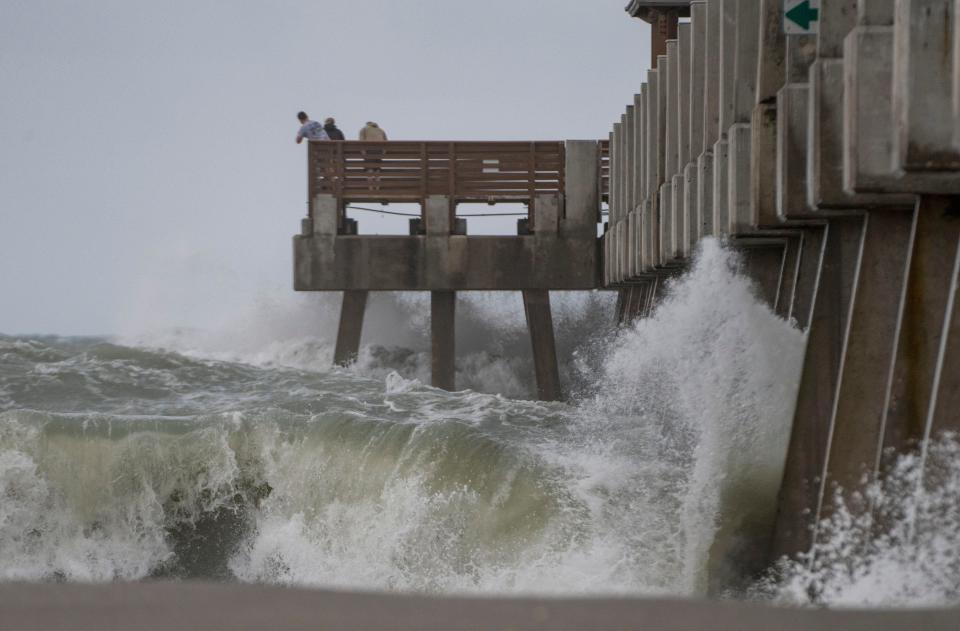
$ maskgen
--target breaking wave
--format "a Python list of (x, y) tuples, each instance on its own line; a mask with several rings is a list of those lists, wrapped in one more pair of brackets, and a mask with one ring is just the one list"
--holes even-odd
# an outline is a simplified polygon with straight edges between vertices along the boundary
[[(625, 329), (611, 326), (612, 296), (594, 293), (553, 296), (564, 380), (577, 395), (568, 403), (532, 402), (532, 365), (519, 295), (466, 294), (458, 307), (458, 393), (427, 387), (426, 296), (372, 295), (361, 357), (350, 369), (330, 368), (330, 331), (335, 330), (338, 301), (312, 295), (293, 305), (263, 304), (218, 335), (188, 330), (126, 334), (118, 339), (0, 337), (0, 580), (134, 580), (152, 577), (188, 577), (330, 587), (434, 592), (699, 595), (742, 592), (763, 568), (756, 551), (771, 526), (804, 344), (803, 335), (753, 298), (751, 285), (736, 272), (737, 257), (708, 239), (688, 274), (675, 280), (655, 314)], [(798, 602), (791, 594), (808, 593), (808, 574), (780, 572), (775, 593), (754, 588), (752, 594)], [(855, 601), (859, 596), (823, 579), (818, 602)]]

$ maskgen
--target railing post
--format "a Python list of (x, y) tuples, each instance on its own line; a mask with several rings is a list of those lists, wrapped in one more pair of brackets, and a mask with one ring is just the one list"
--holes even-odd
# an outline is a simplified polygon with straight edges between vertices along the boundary
[(313, 200), (316, 194), (315, 188), (316, 174), (316, 170), (315, 161), (313, 155), (314, 151), (312, 142), (307, 140), (308, 183), (307, 214), (312, 221), (313, 217)]
[(426, 142), (420, 144), (421, 171), (420, 175), (421, 203), (421, 225), (425, 227), (425, 212), (426, 202), (428, 195), (429, 168), (428, 151), (428, 147)]
[(528, 191), (529, 203), (528, 207), (529, 225), (531, 229), (535, 229), (535, 205), (536, 189), (535, 184), (536, 170), (535, 163), (536, 155), (535, 142), (529, 143), (528, 164)]
[(448, 212), (449, 216), (449, 226), (455, 226), (455, 210), (457, 202), (457, 183), (456, 168), (457, 164), (456, 143), (451, 142), (448, 149), (449, 153), (448, 158), (449, 169), (448, 178), (448, 194), (449, 208)]
[(333, 170), (331, 170), (334, 180), (332, 190), (337, 200), (338, 210), (337, 224), (338, 233), (343, 231), (345, 224), (346, 204), (343, 198), (344, 192), (344, 178), (346, 173), (345, 169), (343, 143), (337, 142), (335, 146)]

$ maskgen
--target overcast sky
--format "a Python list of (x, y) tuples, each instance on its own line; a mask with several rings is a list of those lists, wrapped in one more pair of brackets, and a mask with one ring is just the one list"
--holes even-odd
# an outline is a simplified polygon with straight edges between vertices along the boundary
[[(294, 145), (297, 111), (304, 108), (315, 118), (333, 115), (350, 138), (366, 120), (377, 120), (394, 139), (553, 139), (605, 137), (649, 67), (649, 27), (624, 13), (625, 0), (321, 0), (253, 2), (94, 0), (84, 1), (0, 0), (0, 333), (112, 333), (154, 313), (161, 324), (205, 326), (212, 312), (238, 308), (265, 289), (291, 292), (291, 240), (306, 209), (305, 147)], [(396, 230), (396, 226), (363, 216), (364, 232)]]

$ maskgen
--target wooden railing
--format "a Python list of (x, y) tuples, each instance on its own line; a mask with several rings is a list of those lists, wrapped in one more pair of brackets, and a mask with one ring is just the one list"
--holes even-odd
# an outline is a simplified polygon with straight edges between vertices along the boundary
[(452, 203), (487, 203), (532, 202), (538, 194), (562, 194), (564, 187), (564, 142), (397, 141), (379, 142), (351, 141), (311, 141), (308, 150), (309, 200), (320, 194), (333, 195), (342, 205), (355, 202), (424, 202), (428, 196), (440, 195), (449, 197)]
[(598, 164), (598, 168), (599, 172), (598, 177), (601, 201), (608, 201), (610, 185), (610, 144), (609, 140), (603, 139), (598, 142), (598, 153), (599, 157)]

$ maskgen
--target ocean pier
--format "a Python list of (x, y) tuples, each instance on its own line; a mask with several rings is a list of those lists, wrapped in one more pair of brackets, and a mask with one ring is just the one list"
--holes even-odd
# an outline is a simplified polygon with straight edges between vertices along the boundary
[[(598, 2), (293, 2), (232, 4), (227, 29), (217, 4), (7, 2), (0, 7), (5, 94), (0, 121), (4, 237), (0, 321), (0, 630), (517, 629), (960, 630), (960, 0), (627, 0)], [(358, 131), (379, 141), (333, 140)]]
[(882, 473), (887, 455), (920, 448), (942, 432), (960, 430), (960, 311), (956, 304), (960, 226), (960, 40), (956, 33), (960, 12), (953, 0), (696, 0), (692, 2), (632, 2), (626, 10), (672, 36), (653, 40), (653, 65), (610, 132), (610, 217), (603, 239), (603, 286), (620, 291), (617, 318), (624, 323), (648, 315), (662, 294), (665, 279), (685, 267), (699, 238), (718, 236), (742, 252), (743, 272), (753, 279), (759, 298), (807, 332), (807, 344), (769, 559), (809, 551), (816, 537), (815, 524), (832, 510), (831, 496), (837, 487), (850, 496)]
[[(742, 271), (754, 282), (758, 298), (807, 333), (807, 343), (768, 560), (809, 550), (816, 539), (815, 524), (830, 513), (834, 487), (853, 494), (882, 473), (885, 455), (915, 449), (944, 431), (960, 429), (958, 392), (960, 388), (960, 312), (955, 301), (960, 250), (960, 63), (960, 40), (953, 35), (960, 16), (953, 0), (714, 0), (634, 2), (626, 12), (653, 25), (651, 65), (606, 139), (551, 142), (318, 142), (309, 144), (309, 215), (294, 242), (294, 287), (300, 291), (344, 291), (335, 362), (348, 364), (358, 352), (368, 291), (431, 291), (432, 385), (454, 390), (455, 310), (457, 290), (521, 291), (534, 354), (538, 398), (562, 398), (549, 300), (550, 290), (617, 290), (616, 320), (625, 324), (649, 315), (663, 295), (669, 278), (685, 271), (701, 239), (715, 236), (741, 252)], [(345, 211), (349, 203), (417, 202), (422, 210), (405, 236), (360, 235)], [(513, 236), (471, 236), (455, 208), (464, 203), (525, 203), (528, 212)], [(596, 237), (603, 202), (610, 206), (602, 237)]]
[[(309, 213), (294, 241), (294, 287), (302, 291), (344, 291), (344, 296), (335, 354), (335, 363), (348, 364), (358, 353), (367, 291), (431, 291), (432, 385), (454, 390), (455, 322), (456, 291), (472, 290), (521, 291), (533, 349), (538, 398), (557, 401), (561, 393), (549, 296), (549, 290), (591, 290), (599, 287), (600, 260), (597, 237), (604, 158), (601, 143), (594, 140), (571, 140), (564, 142), (375, 142), (345, 141), (308, 143)], [(348, 203), (414, 203), (420, 206), (420, 216), (410, 221), (410, 235), (362, 235), (345, 213)], [(468, 203), (527, 205), (527, 217), (520, 219), (516, 236), (468, 235), (466, 221), (456, 216), (457, 205)]]

